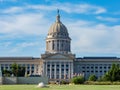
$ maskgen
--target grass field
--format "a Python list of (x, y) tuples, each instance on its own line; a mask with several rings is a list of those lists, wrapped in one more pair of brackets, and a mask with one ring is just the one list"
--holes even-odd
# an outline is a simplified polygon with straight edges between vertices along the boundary
[(120, 85), (49, 85), (49, 87), (47, 88), (37, 88), (37, 85), (0, 85), (0, 90), (120, 90)]

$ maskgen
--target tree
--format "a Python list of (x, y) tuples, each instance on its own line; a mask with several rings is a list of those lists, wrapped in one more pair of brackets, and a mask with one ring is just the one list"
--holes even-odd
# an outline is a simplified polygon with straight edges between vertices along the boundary
[(110, 82), (116, 81), (120, 81), (120, 69), (119, 64), (112, 64), (112, 67), (111, 68), (102, 78), (103, 81), (112, 81)]
[(2, 75), (7, 76), (5, 77), (9, 77), (10, 76), (12, 72), (8, 70), (7, 71), (6, 69), (2, 71)]
[(19, 77), (24, 76), (25, 76), (25, 67), (19, 66), (18, 72), (18, 76), (21, 76)]
[(84, 82), (85, 81), (83, 76), (76, 76), (72, 78), (72, 83), (77, 84), (83, 84)]
[(90, 74), (88, 81), (96, 81), (97, 79), (97, 78), (93, 73), (91, 76)]
[(11, 65), (11, 70), (14, 75), (14, 76), (18, 76), (18, 65), (15, 63)]
[(15, 76), (24, 76), (25, 74), (25, 67), (23, 67), (15, 63), (13, 64), (12, 64), (11, 68), (12, 72), (14, 75)]

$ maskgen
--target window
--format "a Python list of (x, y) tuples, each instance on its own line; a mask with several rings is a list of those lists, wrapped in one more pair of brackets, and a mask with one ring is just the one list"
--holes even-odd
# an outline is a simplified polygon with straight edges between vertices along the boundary
[(86, 71), (81, 71), (84, 72)]
[(89, 69), (89, 67), (86, 68)]
[(33, 69), (32, 72), (33, 73), (34, 73)]
[(81, 67), (84, 69), (86, 67)]
[(99, 67), (94, 67), (97, 69)]
[(56, 66), (59, 67), (59, 65)]
[(47, 71), (50, 71), (50, 69), (47, 69)]
[(32, 64), (32, 69), (34, 69), (34, 64)]
[(61, 78), (64, 79), (64, 75), (63, 74)]
[(68, 69), (65, 70), (68, 71)]
[(47, 65), (47, 67), (50, 67), (50, 65)]
[(29, 67), (28, 65), (27, 69), (31, 68)]
[(54, 71), (54, 69), (51, 70)]
[(105, 73), (107, 72), (105, 71), (104, 71)]
[(68, 67), (68, 64), (65, 66)]
[(54, 50), (54, 45), (55, 47), (54, 43), (54, 39), (52, 42), (52, 50)]
[(53, 74), (51, 78), (54, 79), (54, 75)]
[(29, 71), (27, 71), (27, 74), (29, 74)]
[(57, 50), (59, 50), (59, 40), (57, 40)]
[(7, 69), (8, 69), (8, 67), (4, 67)]
[(61, 66), (64, 67), (64, 65)]
[(93, 69), (93, 67), (90, 68)]
[(59, 75), (58, 74), (56, 78), (59, 79)]
[(54, 67), (54, 65), (51, 66)]
[(2, 70), (5, 68), (1, 67), (1, 71)]
[(93, 72), (92, 70), (91, 72)]

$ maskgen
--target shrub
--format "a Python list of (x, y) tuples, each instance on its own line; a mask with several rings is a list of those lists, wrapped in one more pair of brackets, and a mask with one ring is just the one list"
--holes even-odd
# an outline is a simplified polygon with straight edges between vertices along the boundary
[(97, 78), (93, 73), (91, 76), (90, 74), (88, 81), (96, 81), (97, 79)]
[(77, 76), (72, 78), (72, 83), (77, 84), (83, 84), (84, 82), (85, 81), (83, 76)]
[(112, 66), (108, 72), (103, 76), (102, 80), (105, 81), (109, 81), (113, 82), (116, 81), (120, 81), (120, 69), (119, 64), (112, 64)]
[(94, 81), (96, 82), (92, 81), (86, 81), (85, 84), (90, 85), (112, 85), (112, 82), (102, 82)]
[(61, 84), (69, 84), (69, 82), (67, 81), (62, 80), (60, 83)]
[(113, 82), (113, 85), (120, 85), (120, 82)]

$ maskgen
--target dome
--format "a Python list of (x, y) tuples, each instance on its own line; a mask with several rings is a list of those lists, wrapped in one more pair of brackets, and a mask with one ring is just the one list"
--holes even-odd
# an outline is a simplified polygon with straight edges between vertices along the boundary
[(64, 26), (66, 25), (64, 25), (60, 22), (55, 22), (50, 28), (48, 33), (49, 35), (55, 33), (68, 33), (67, 30), (68, 29)]
[(70, 42), (71, 44), (71, 37), (70, 39), (69, 34), (67, 28), (66, 29), (65, 24), (64, 26), (60, 20), (59, 9), (58, 12), (55, 23), (52, 25), (51, 26), (48, 33), (46, 40), (46, 53), (50, 53), (53, 54), (57, 53), (66, 54), (71, 53)]
[(68, 31), (64, 24), (62, 24), (61, 20), (60, 22), (60, 17), (59, 12), (58, 10), (58, 15), (57, 15), (55, 23), (51, 25), (50, 30), (49, 28), (48, 36), (56, 37), (60, 37), (60, 36), (64, 37), (68, 37), (69, 35), (68, 36)]

